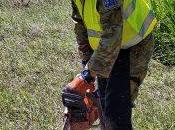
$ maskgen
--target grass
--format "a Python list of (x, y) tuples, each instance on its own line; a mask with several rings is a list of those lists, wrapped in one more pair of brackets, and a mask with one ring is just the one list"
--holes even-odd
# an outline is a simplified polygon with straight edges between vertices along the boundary
[(152, 0), (153, 6), (156, 13), (156, 15), (160, 21), (157, 29), (155, 33), (155, 40), (156, 46), (154, 56), (155, 59), (159, 59), (161, 62), (162, 63), (166, 65), (175, 65), (175, 32), (174, 34), (175, 30), (175, 1), (173, 0)]
[[(51, 1), (48, 0), (39, 4), (32, 4), (28, 7), (24, 8), (18, 8), (10, 7), (5, 0), (0, 1), (0, 11), (0, 130), (61, 130), (62, 120), (62, 108), (60, 94), (61, 86), (75, 76), (79, 69), (78, 57), (76, 49), (75, 38), (73, 31), (73, 23), (70, 18), (71, 11), (68, 0)], [(136, 103), (136, 107), (133, 113), (134, 116), (133, 121), (136, 130), (175, 130), (175, 99), (172, 98), (175, 96), (175, 67), (167, 67), (153, 60), (152, 59), (149, 69), (148, 75), (143, 85), (142, 86), (140, 95)]]
[(155, 61), (151, 61), (151, 62), (148, 75), (143, 85), (142, 86), (140, 95), (138, 99), (136, 108), (134, 112), (134, 122), (136, 129), (141, 130), (174, 130), (175, 128), (175, 98), (174, 100), (175, 92), (175, 68), (173, 68), (167, 67)]

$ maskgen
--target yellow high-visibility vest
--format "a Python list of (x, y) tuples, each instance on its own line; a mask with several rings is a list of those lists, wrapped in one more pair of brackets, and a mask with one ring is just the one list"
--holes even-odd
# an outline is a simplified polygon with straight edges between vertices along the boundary
[[(124, 0), (123, 7), (123, 15), (122, 13), (123, 19), (123, 25), (122, 40), (121, 49), (125, 49), (137, 44), (141, 41), (152, 32), (157, 22), (150, 4), (149, 0)], [(102, 29), (100, 23), (100, 16), (97, 10), (96, 11), (96, 6), (97, 0), (74, 0), (75, 3), (83, 20), (85, 25), (87, 28), (89, 42), (91, 46), (94, 50), (98, 47), (100, 41), (100, 37), (102, 33)]]

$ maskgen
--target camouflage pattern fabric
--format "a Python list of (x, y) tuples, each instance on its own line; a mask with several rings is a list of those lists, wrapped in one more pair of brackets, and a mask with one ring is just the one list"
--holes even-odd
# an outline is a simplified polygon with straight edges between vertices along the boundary
[(75, 32), (78, 45), (78, 49), (80, 58), (84, 61), (85, 61), (89, 60), (91, 56), (93, 53), (93, 51), (91, 47), (90, 46), (88, 39), (87, 30), (80, 15), (76, 6), (73, 1), (73, 0), (72, 1), (72, 10), (73, 8), (72, 19), (74, 20), (75, 24), (74, 32)]
[(122, 22), (123, 22), (121, 14), (122, 9), (120, 8), (123, 7), (118, 5), (120, 4), (117, 4), (113, 6), (110, 7), (112, 8), (106, 8), (106, 4), (105, 6), (103, 0), (98, 0), (97, 4), (97, 11), (98, 9), (100, 16), (101, 14), (101, 20), (100, 22), (103, 29), (103, 31), (99, 47), (93, 52), (89, 44), (87, 35), (87, 31), (83, 23), (83, 21), (73, 1), (73, 0), (72, 1), (73, 12), (72, 17), (75, 22), (76, 20), (75, 28), (75, 32), (77, 37), (77, 41), (79, 48), (80, 57), (84, 60), (90, 59), (88, 64), (88, 68), (92, 71), (94, 71), (98, 76), (107, 77), (108, 77), (112, 69), (114, 63), (120, 50), (122, 33)]
[[(87, 30), (79, 13), (76, 6), (72, 0), (72, 8), (73, 10), (72, 17), (75, 22), (75, 32), (77, 40), (80, 57), (83, 60), (89, 60), (88, 64), (88, 68), (92, 71), (94, 71), (97, 75), (99, 77), (107, 78), (110, 74), (113, 67), (114, 62), (115, 62), (120, 51), (121, 42), (122, 34), (123, 21), (122, 16), (122, 8), (123, 0), (118, 0), (116, 6), (112, 6), (111, 8), (106, 8), (106, 5), (104, 5), (104, 0), (97, 0), (97, 9), (101, 17), (101, 21), (100, 22), (103, 29), (103, 35), (102, 33), (100, 44), (97, 50), (93, 51), (89, 44), (88, 39)], [(138, 94), (138, 89), (146, 75), (148, 66), (153, 50), (153, 37), (154, 36), (150, 35), (138, 44), (130, 48), (131, 49), (130, 54), (130, 73), (131, 81), (130, 79), (131, 89), (131, 98), (134, 102)]]
[(130, 77), (131, 95), (131, 100), (133, 101), (137, 98), (138, 94), (139, 87), (142, 83), (147, 73), (148, 68), (148, 64), (151, 58), (154, 48), (154, 39), (152, 34), (151, 34), (142, 41), (138, 44), (130, 48), (131, 49), (130, 54)]
[(122, 11), (122, 6), (121, 1), (123, 0), (117, 0), (120, 1), (120, 4), (116, 4), (107, 8), (105, 4), (104, 5), (104, 0), (98, 0), (98, 2), (97, 9), (100, 15), (100, 21), (103, 32), (102, 33), (100, 43), (97, 49), (98, 50), (95, 50), (89, 62), (88, 67), (90, 70), (95, 72), (98, 76), (105, 77), (109, 77), (109, 75), (116, 60), (119, 53), (121, 47), (122, 33), (123, 26)]

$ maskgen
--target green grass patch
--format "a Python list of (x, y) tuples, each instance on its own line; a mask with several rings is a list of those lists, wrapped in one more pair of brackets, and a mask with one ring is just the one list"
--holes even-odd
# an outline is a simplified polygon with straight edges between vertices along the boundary
[[(78, 71), (79, 65), (74, 33), (73, 30), (73, 23), (70, 18), (71, 12), (70, 1), (66, 0), (47, 0), (40, 4), (32, 3), (27, 7), (11, 7), (6, 0), (1, 0), (0, 3), (0, 79), (0, 130), (61, 130), (62, 120), (62, 107), (60, 94), (63, 83), (66, 83), (75, 76)], [(167, 67), (154, 61), (152, 61), (149, 68), (150, 69), (147, 77), (141, 88), (141, 93), (136, 103), (137, 104), (133, 114), (134, 116), (133, 121), (136, 130), (175, 130), (175, 106), (174, 102), (175, 90), (175, 67)], [(158, 48), (159, 41), (161, 45), (169, 45), (174, 42), (167, 41), (167, 44), (163, 44), (166, 39), (169, 40), (174, 38), (173, 30), (168, 33), (165, 31), (169, 37), (161, 36), (162, 31), (161, 28), (164, 24), (161, 24), (156, 35), (156, 43)], [(159, 19), (164, 19), (166, 16), (166, 10), (162, 11), (160, 7), (165, 5), (160, 2), (160, 4), (156, 3), (157, 12)], [(156, 49), (155, 57), (159, 60), (159, 51)], [(171, 29), (170, 21), (168, 17), (168, 22), (167, 26)], [(166, 20), (161, 22), (166, 23)], [(163, 58), (162, 61), (166, 61)]]
[(175, 1), (173, 0), (152, 0), (153, 6), (155, 10), (156, 14), (156, 15), (159, 21), (158, 27), (155, 33), (155, 42), (156, 44), (155, 49), (154, 58), (160, 60), (163, 64), (168, 65), (170, 66), (175, 65), (175, 28)]

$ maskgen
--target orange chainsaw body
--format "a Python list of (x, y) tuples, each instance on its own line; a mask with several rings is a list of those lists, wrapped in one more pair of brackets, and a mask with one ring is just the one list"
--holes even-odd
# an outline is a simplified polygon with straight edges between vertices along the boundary
[[(87, 83), (84, 79), (80, 77), (76, 77), (72, 82), (68, 83), (65, 87), (63, 91), (65, 95), (66, 92), (68, 96), (65, 97), (67, 98), (66, 100), (70, 102), (68, 105), (65, 105), (67, 107), (67, 111), (66, 111), (65, 115), (67, 119), (68, 123), (65, 124), (68, 124), (70, 129), (68, 130), (85, 130), (89, 129), (98, 118), (99, 116), (98, 108), (95, 104), (93, 100), (95, 98), (92, 98), (89, 96), (86, 95), (92, 95), (92, 94), (95, 90), (95, 88), (94, 83)], [(77, 121), (77, 119), (72, 115), (74, 114), (72, 109), (69, 107), (74, 106), (71, 108), (76, 109), (76, 105), (78, 106), (82, 106), (82, 108), (86, 109), (86, 113), (85, 111), (83, 118)], [(77, 102), (72, 102), (71, 101), (75, 96), (76, 98), (72, 101), (76, 101)], [(63, 101), (63, 104), (66, 104), (65, 101)], [(67, 130), (69, 129), (65, 129), (63, 130)], [(70, 104), (72, 105), (69, 106), (69, 104)]]

